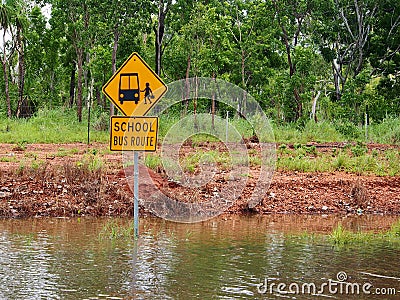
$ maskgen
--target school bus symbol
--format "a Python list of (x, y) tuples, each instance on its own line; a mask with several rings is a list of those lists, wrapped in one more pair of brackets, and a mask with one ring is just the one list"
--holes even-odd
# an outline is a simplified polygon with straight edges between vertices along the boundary
[(138, 73), (123, 73), (125, 74), (120, 74), (119, 89), (119, 101), (121, 105), (126, 101), (134, 101), (137, 105), (140, 99), (140, 89)]

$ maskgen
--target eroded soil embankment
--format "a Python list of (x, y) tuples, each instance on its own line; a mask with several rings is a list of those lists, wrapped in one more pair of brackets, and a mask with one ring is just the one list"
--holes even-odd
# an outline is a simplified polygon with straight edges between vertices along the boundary
[[(80, 215), (101, 216), (131, 216), (133, 208), (133, 196), (128, 184), (119, 154), (101, 153), (101, 149), (106, 149), (107, 145), (96, 145), (89, 148), (83, 144), (54, 145), (30, 145), (23, 151), (13, 151), (13, 145), (2, 145), (0, 154), (3, 158), (0, 163), (0, 217), (57, 216), (76, 216)], [(254, 188), (257, 178), (247, 178), (246, 186), (241, 197), (227, 212), (236, 214), (251, 213), (267, 214), (272, 213), (311, 213), (326, 214), (369, 213), (400, 214), (400, 177), (359, 176), (343, 172), (327, 173), (307, 173), (276, 171), (267, 194), (261, 199), (259, 204), (250, 210), (247, 206), (247, 200)], [(223, 188), (224, 183), (220, 181), (211, 181), (208, 185), (213, 187), (188, 190), (173, 182), (168, 181), (163, 174), (149, 170), (152, 182), (141, 182), (141, 188), (146, 189), (148, 193), (158, 189), (171, 196), (176, 196), (182, 201), (206, 201), (209, 195)], [(93, 157), (100, 157), (104, 165), (97, 171), (93, 169)], [(147, 171), (143, 165), (139, 173)], [(142, 214), (147, 212), (142, 209)]]

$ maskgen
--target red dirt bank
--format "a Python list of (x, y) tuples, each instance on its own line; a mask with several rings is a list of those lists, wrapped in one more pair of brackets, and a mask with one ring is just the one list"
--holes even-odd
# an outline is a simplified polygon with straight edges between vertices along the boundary
[[(46, 144), (28, 145), (24, 151), (17, 151), (15, 145), (3, 144), (0, 147), (0, 217), (22, 217), (43, 216), (66, 217), (82, 215), (101, 216), (132, 216), (133, 205), (132, 194), (127, 183), (122, 167), (121, 157), (119, 153), (107, 154), (107, 145), (101, 144), (91, 145), (90, 149), (84, 144)], [(345, 173), (305, 173), (276, 171), (267, 194), (256, 207), (249, 209), (246, 204), (245, 198), (250, 195), (255, 179), (250, 179), (241, 199), (226, 212), (231, 214), (254, 213), (262, 214), (279, 213), (337, 214), (358, 213), (400, 214), (400, 177), (359, 176)], [(100, 157), (106, 166), (105, 171), (89, 173), (75, 166), (93, 155), (87, 153), (96, 153), (95, 157)], [(177, 194), (180, 186), (172, 185), (160, 174), (149, 170), (150, 174), (156, 186), (171, 195)], [(196, 191), (196, 197), (204, 197), (204, 192)]]

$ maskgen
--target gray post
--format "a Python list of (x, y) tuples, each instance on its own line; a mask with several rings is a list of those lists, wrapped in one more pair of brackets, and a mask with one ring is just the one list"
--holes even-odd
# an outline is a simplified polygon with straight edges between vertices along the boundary
[(138, 151), (134, 151), (134, 236), (136, 240), (139, 236), (139, 210), (138, 206), (139, 194), (139, 167), (138, 158), (139, 154)]
[(229, 111), (226, 111), (226, 143), (228, 143), (228, 138), (229, 122)]

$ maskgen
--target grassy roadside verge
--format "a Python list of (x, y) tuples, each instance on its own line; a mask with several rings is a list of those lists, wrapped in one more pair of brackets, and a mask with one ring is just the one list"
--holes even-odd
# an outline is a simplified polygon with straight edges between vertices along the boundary
[[(357, 144), (349, 144), (342, 148), (327, 148), (322, 151), (317, 150), (315, 145), (310, 146), (299, 144), (290, 145), (282, 144), (277, 148), (277, 155), (276, 168), (281, 171), (316, 172), (334, 172), (338, 171), (361, 175), (392, 176), (400, 176), (400, 148), (376, 149), (370, 150), (365, 144), (359, 143)], [(224, 170), (228, 170), (241, 162), (232, 162), (228, 152), (219, 150), (209, 150), (193, 148), (180, 158), (180, 163), (184, 171), (191, 173), (195, 173), (199, 170), (205, 156), (211, 161), (215, 161), (219, 169)], [(150, 168), (154, 170), (159, 170), (163, 167), (161, 158), (159, 154), (147, 154), (145, 158), (145, 164)], [(251, 167), (256, 167), (261, 165), (261, 160), (256, 149), (248, 149), (248, 162)]]
[[(84, 119), (80, 124), (77, 120), (75, 110), (61, 107), (54, 109), (40, 109), (31, 119), (8, 119), (4, 116), (0, 117), (0, 143), (61, 143), (86, 142), (88, 126), (87, 121), (87, 110), (83, 111)], [(338, 121), (332, 122), (323, 121), (316, 123), (310, 120), (304, 124), (294, 124), (278, 125), (271, 121), (276, 143), (292, 144), (299, 143), (305, 144), (311, 142), (355, 142), (391, 144), (400, 145), (400, 119), (389, 118), (378, 124), (373, 124), (368, 127), (368, 138), (365, 137), (365, 127), (357, 126), (349, 122)], [(93, 111), (91, 119), (90, 132), (90, 141), (95, 142), (109, 142), (109, 133), (108, 129), (109, 117), (106, 112)], [(254, 135), (251, 126), (244, 119), (232, 118), (229, 122), (245, 139)], [(159, 138), (165, 136), (169, 129), (179, 121), (179, 116), (169, 115), (162, 115), (160, 119)]]
[(315, 146), (308, 146), (295, 143), (293, 149), (289, 149), (285, 144), (281, 144), (278, 149), (277, 168), (282, 170), (306, 172), (329, 172), (342, 171), (359, 175), (396, 176), (400, 175), (400, 148), (376, 150), (378, 149), (369, 150), (366, 144), (359, 143), (355, 145), (349, 144), (342, 148), (330, 148), (323, 152), (317, 151)]
[[(0, 118), (0, 143), (11, 143), (15, 144), (34, 143), (64, 143), (87, 142), (87, 134), (88, 128), (87, 119), (81, 122), (77, 121), (75, 111), (64, 108), (49, 110), (45, 109), (39, 110), (35, 116), (29, 119), (14, 119)], [(107, 130), (97, 130), (107, 128), (108, 120), (103, 114), (94, 114), (91, 119), (90, 138), (90, 142), (108, 142), (109, 138), (109, 134)], [(86, 110), (83, 115), (87, 115)]]

